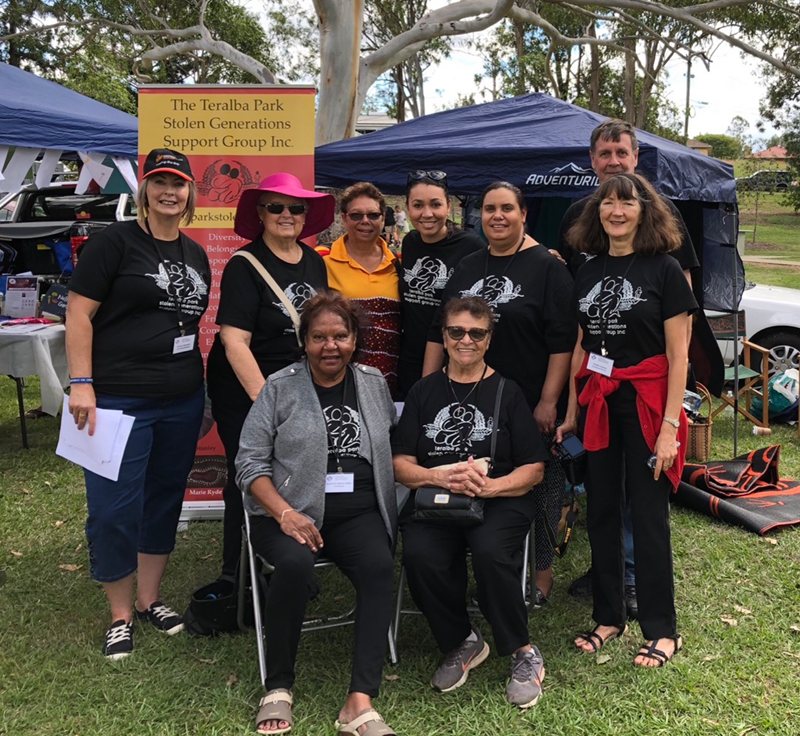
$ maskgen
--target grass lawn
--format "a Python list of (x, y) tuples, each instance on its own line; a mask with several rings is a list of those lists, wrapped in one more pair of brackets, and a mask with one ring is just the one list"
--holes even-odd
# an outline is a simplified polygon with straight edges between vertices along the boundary
[[(376, 704), (392, 726), (406, 736), (537, 734), (552, 736), (756, 735), (792, 736), (800, 731), (800, 534), (792, 530), (770, 534), (768, 540), (676, 507), (672, 517), (678, 611), (686, 648), (665, 670), (636, 670), (631, 662), (642, 635), (637, 627), (602, 651), (608, 660), (575, 653), (571, 638), (590, 624), (590, 607), (565, 595), (568, 582), (587, 568), (590, 557), (582, 519), (568, 556), (556, 565), (556, 589), (547, 608), (530, 613), (530, 633), (545, 655), (547, 674), (542, 701), (525, 714), (514, 710), (503, 701), (509, 663), (494, 656), (472, 674), (466, 686), (451, 694), (435, 694), (427, 683), (439, 659), (422, 617), (404, 617), (400, 637), (400, 666), (386, 669), (387, 680)], [(113, 664), (99, 654), (108, 614), (101, 588), (88, 578), (84, 531), (85, 505), (81, 471), (54, 455), (58, 422), (50, 418), (29, 422), (31, 450), (21, 450), (12, 381), (2, 380), (0, 384), (0, 561), (9, 578), (0, 594), (0, 734), (15, 736), (235, 735), (252, 733), (255, 708), (260, 692), (253, 634), (196, 640), (184, 635), (168, 638), (146, 629), (137, 629), (135, 655)], [(306, 634), (300, 643), (295, 734), (330, 735), (348, 684), (352, 630)], [(221, 543), (219, 522), (195, 523), (181, 534), (165, 581), (164, 598), (178, 609), (186, 605), (192, 590), (216, 576)], [(753, 437), (742, 423), (740, 452), (772, 442), (782, 444), (783, 475), (800, 475), (800, 446), (795, 429), (776, 428), (771, 438)], [(731, 456), (731, 413), (726, 411), (714, 427), (714, 458)], [(26, 395), (30, 407), (37, 402), (37, 383), (32, 381)], [(322, 581), (328, 595), (339, 596), (337, 583)]]
[[(755, 195), (748, 193), (740, 197), (740, 228), (747, 231), (745, 254), (769, 257), (779, 257), (800, 262), (800, 215), (795, 215), (792, 208), (780, 204), (782, 194), (759, 194), (757, 219), (755, 205)], [(752, 231), (755, 227), (755, 239)]]

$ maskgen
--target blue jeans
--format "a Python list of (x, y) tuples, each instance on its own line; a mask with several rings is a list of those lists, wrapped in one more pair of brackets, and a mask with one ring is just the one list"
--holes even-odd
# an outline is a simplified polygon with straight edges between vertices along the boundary
[(193, 393), (171, 398), (149, 398), (97, 395), (97, 408), (121, 410), (135, 420), (123, 457), (118, 480), (113, 482), (88, 470), (84, 470), (87, 494), (88, 516), (86, 526), (90, 560), (90, 575), (99, 582), (116, 582), (136, 571), (138, 553), (162, 555), (172, 552), (187, 479), (193, 463), (204, 407), (204, 388)]

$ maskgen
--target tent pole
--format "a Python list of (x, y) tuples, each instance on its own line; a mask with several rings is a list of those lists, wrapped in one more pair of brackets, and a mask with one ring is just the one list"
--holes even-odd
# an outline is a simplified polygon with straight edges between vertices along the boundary
[(733, 265), (733, 303), (735, 310), (733, 315), (734, 319), (733, 331), (734, 337), (734, 381), (733, 388), (734, 416), (733, 439), (733, 457), (738, 457), (738, 436), (739, 414), (739, 397), (738, 393), (739, 385), (739, 340), (738, 319), (739, 311), (738, 288), (737, 247), (735, 243), (732, 249)]

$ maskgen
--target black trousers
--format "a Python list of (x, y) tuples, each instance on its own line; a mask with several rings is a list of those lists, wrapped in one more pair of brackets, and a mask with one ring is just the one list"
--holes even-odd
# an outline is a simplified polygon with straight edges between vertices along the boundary
[(243, 514), (243, 504), (241, 491), (235, 481), (236, 474), (235, 461), (238, 452), (240, 436), (244, 422), (252, 405), (239, 402), (223, 402), (218, 400), (213, 402), (212, 409), (219, 435), (225, 449), (227, 468), (227, 481), (223, 491), (224, 510), (223, 531), (223, 549), (222, 574), (234, 576), (241, 553)]
[(412, 597), (420, 610), (425, 616), (440, 650), (445, 653), (457, 646), (470, 634), (471, 628), (466, 602), (468, 581), (466, 557), (467, 549), (471, 550), (473, 570), (477, 586), (479, 607), (491, 626), (498, 654), (505, 657), (529, 643), (527, 611), (521, 587), (521, 576), (524, 538), (531, 528), (536, 501), (533, 490), (522, 497), (489, 499), (484, 506), (485, 519), (483, 525), (467, 528), (435, 524), (406, 518), (402, 522), (403, 560)]
[(677, 626), (674, 599), (674, 584), (669, 519), (669, 496), (673, 487), (664, 474), (656, 481), (646, 463), (652, 453), (643, 436), (636, 406), (636, 392), (629, 383), (623, 382), (618, 390), (607, 397), (609, 413), (609, 445), (605, 450), (587, 453), (588, 459), (586, 480), (589, 536), (592, 553), (594, 619), (598, 624), (619, 627), (625, 624), (624, 580), (623, 513), (627, 494), (631, 504), (639, 620), (643, 634), (648, 640), (674, 636)]
[[(380, 686), (392, 612), (394, 581), (393, 553), (385, 525), (378, 511), (371, 511), (332, 525), (323, 525), (321, 532), (324, 544), (324, 556), (334, 561), (352, 583), (356, 592), (355, 639), (349, 692), (363, 693), (376, 698)], [(252, 544), (255, 550), (274, 566), (266, 599), (265, 628), (267, 667), (266, 689), (292, 688), (295, 678), (295, 665), (301, 630), (310, 593), (314, 586), (314, 565), (317, 555), (282, 532), (276, 520), (270, 517), (254, 516), (251, 520)]]

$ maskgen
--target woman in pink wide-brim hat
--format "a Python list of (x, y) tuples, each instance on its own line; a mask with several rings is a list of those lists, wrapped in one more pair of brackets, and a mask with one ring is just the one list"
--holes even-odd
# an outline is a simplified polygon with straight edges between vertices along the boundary
[[(242, 514), (242, 497), (235, 481), (235, 461), (244, 420), (269, 375), (295, 362), (298, 356), (298, 339), (287, 301), (298, 314), (310, 298), (328, 287), (327, 271), (322, 256), (300, 241), (327, 228), (334, 219), (335, 197), (305, 189), (298, 178), (288, 173), (275, 173), (263, 180), (258, 187), (243, 191), (237, 206), (234, 229), (238, 235), (251, 241), (230, 258), (223, 272), (216, 323), (220, 328), (209, 355), (207, 372), (208, 394), (211, 400), (213, 416), (226, 452), (227, 482), (223, 492), (225, 512), (222, 575), (233, 577), (240, 554)], [(282, 293), (277, 294), (257, 269), (251, 258), (271, 275)]]

